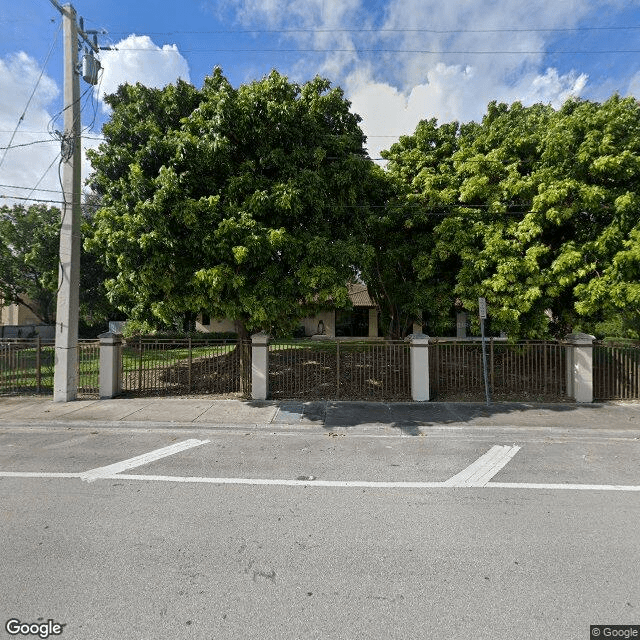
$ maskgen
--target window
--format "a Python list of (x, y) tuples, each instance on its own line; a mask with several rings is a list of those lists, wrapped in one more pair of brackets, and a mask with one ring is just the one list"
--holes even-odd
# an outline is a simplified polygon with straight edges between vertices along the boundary
[(368, 337), (369, 325), (369, 308), (358, 307), (351, 310), (336, 310), (336, 317), (335, 335), (338, 337), (342, 336), (357, 337)]

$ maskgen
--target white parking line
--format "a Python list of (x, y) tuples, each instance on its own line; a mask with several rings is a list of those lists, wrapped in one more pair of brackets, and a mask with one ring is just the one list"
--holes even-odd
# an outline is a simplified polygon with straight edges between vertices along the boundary
[(559, 489), (570, 490), (601, 491), (623, 491), (640, 492), (640, 486), (636, 485), (599, 485), (550, 483), (552, 484), (536, 483), (508, 483), (496, 482), (487, 484), (486, 486), (492, 488), (536, 489), (555, 490)]
[(77, 473), (57, 472), (16, 472), (4, 471), (0, 473), (0, 477), (17, 478), (80, 478), (81, 474)]
[(521, 448), (517, 446), (505, 446), (495, 445), (486, 453), (462, 471), (444, 482), (444, 486), (461, 487), (481, 487), (486, 485), (492, 477), (496, 475), (515, 455)]
[(124, 474), (116, 476), (120, 479), (131, 480), (143, 480), (165, 482), (194, 483), (219, 484), (289, 486), (322, 487), (368, 488), (436, 488), (444, 486), (442, 482), (415, 481), (371, 481), (349, 480), (309, 480), (254, 478), (229, 478), (197, 477)]
[(449, 488), (522, 489), (556, 490), (607, 491), (640, 492), (640, 485), (601, 485), (585, 484), (489, 482), (515, 455), (521, 448), (517, 446), (495, 446), (462, 471), (445, 481), (387, 481), (247, 478), (201, 477), (127, 474), (122, 472), (209, 442), (209, 440), (190, 439), (113, 464), (78, 473), (52, 472), (22, 472), (0, 471), (0, 478), (43, 478), (78, 479), (89, 482), (101, 479), (117, 479), (134, 481), (229, 485), (272, 486), (292, 486), (326, 488), (416, 489)]
[(116, 463), (102, 467), (97, 468), (78, 474), (81, 479), (88, 482), (92, 482), (99, 478), (104, 478), (111, 477), (125, 470), (144, 465), (162, 458), (167, 457), (188, 449), (210, 442), (209, 440), (203, 440), (191, 439), (159, 449)]
[[(133, 481), (162, 482), (228, 485), (273, 486), (302, 486), (312, 488), (365, 488), (398, 489), (464, 488), (475, 489), (517, 489), (603, 491), (640, 492), (640, 485), (606, 485), (546, 483), (512, 483), (490, 482), (485, 484), (465, 485), (461, 484), (453, 485), (447, 482), (375, 481), (348, 481), (276, 479), (250, 478), (194, 477), (126, 474), (119, 474), (99, 476), (90, 480), (115, 479)], [(48, 478), (85, 479), (83, 473), (26, 472), (0, 472), (0, 478)]]

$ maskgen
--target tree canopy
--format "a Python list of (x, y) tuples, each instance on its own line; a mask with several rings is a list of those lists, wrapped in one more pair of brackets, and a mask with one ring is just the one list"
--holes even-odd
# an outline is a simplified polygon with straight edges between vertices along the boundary
[(0, 207), (0, 297), (5, 304), (22, 304), (28, 308), (45, 324), (52, 323), (55, 315), (58, 278), (58, 264), (60, 212), (57, 208), (38, 205), (27, 207), (20, 205)]
[(348, 305), (346, 284), (352, 278), (363, 248), (358, 238), (358, 222), (367, 206), (366, 186), (372, 163), (366, 156), (363, 133), (341, 90), (320, 77), (299, 86), (274, 71), (269, 76), (234, 89), (217, 68), (200, 89), (181, 81), (161, 89), (124, 85), (106, 100), (114, 112), (104, 128), (105, 143), (89, 154), (94, 170), (90, 183), (101, 199), (86, 247), (101, 256), (111, 277), (105, 282), (111, 299), (134, 319), (170, 324), (176, 314), (206, 312), (214, 317), (227, 317), (240, 321), (240, 331), (291, 329), (297, 319), (329, 303), (339, 306)]
[[(590, 328), (608, 319), (619, 318), (624, 327), (637, 331), (640, 312), (640, 106), (634, 99), (615, 96), (603, 103), (569, 99), (559, 111), (544, 105), (525, 106), (491, 103), (481, 123), (438, 125), (435, 120), (421, 122), (413, 135), (404, 137), (383, 155), (389, 160), (388, 170), (397, 187), (397, 202), (388, 225), (410, 239), (414, 229), (420, 229), (419, 237), (404, 244), (401, 254), (409, 267), (404, 276), (417, 288), (445, 283), (449, 298), (440, 303), (436, 291), (429, 309), (434, 324), (439, 314), (448, 314), (455, 302), (475, 312), (479, 295), (487, 298), (494, 326), (516, 337), (540, 337), (553, 333), (560, 335), (577, 328)], [(379, 252), (381, 261), (392, 247)]]
[(493, 327), (515, 338), (560, 335), (609, 323), (613, 332), (640, 332), (640, 107), (634, 99), (615, 96), (603, 103), (571, 99), (557, 110), (548, 105), (490, 104), (482, 122), (463, 124), (426, 120), (382, 155), (389, 161), (384, 171), (366, 156), (364, 135), (341, 90), (320, 77), (299, 86), (276, 72), (235, 90), (217, 68), (200, 89), (181, 81), (161, 89), (125, 85), (106, 99), (114, 113), (104, 128), (105, 142), (90, 155), (94, 170), (90, 183), (101, 201), (84, 246), (103, 260), (109, 297), (129, 318), (170, 325), (177, 315), (199, 313), (239, 320), (239, 331), (290, 331), (299, 318), (328, 305), (348, 306), (346, 282), (361, 276), (381, 309), (383, 330), (391, 337), (403, 337), (420, 318), (433, 335), (446, 333), (456, 308), (476, 312), (478, 296), (487, 298)]

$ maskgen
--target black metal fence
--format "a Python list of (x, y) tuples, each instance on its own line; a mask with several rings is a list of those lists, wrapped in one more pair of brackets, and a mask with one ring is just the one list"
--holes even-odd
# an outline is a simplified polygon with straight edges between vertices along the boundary
[[(272, 398), (402, 401), (411, 399), (410, 346), (407, 342), (336, 340), (323, 341), (276, 341), (269, 345), (269, 385)], [(136, 338), (123, 344), (123, 392), (132, 395), (168, 395), (213, 394), (247, 397), (251, 394), (251, 343), (226, 340), (213, 340)], [(567, 396), (566, 345), (558, 342), (525, 342), (512, 344), (489, 339), (487, 343), (487, 360), (491, 395), (494, 400), (549, 401), (565, 400)], [(432, 400), (482, 401), (484, 397), (482, 347), (479, 341), (451, 341), (431, 338), (428, 354)], [(53, 394), (55, 343), (36, 338), (0, 340), (0, 395)], [(593, 384), (595, 400), (640, 400), (640, 342), (597, 342), (593, 349)], [(78, 397), (97, 397), (99, 392), (99, 340), (79, 341)]]
[[(46, 341), (37, 337), (33, 338), (0, 339), (0, 395), (37, 394), (52, 394), (54, 382), (55, 346), (54, 341)], [(97, 397), (99, 392), (99, 340), (79, 340), (78, 345), (78, 397)]]
[[(558, 401), (566, 398), (566, 345), (556, 342), (529, 342), (510, 343), (488, 339), (486, 344), (488, 377), (492, 400), (542, 401)], [(431, 395), (434, 400), (481, 401), (485, 398), (482, 347), (481, 341), (451, 341), (436, 339), (429, 345), (429, 360)]]
[(640, 343), (631, 341), (621, 342), (604, 341), (595, 343), (593, 350), (593, 387), (594, 399), (603, 401), (608, 400), (640, 400)]
[(129, 395), (169, 395), (212, 394), (249, 396), (251, 391), (251, 342), (238, 343), (233, 340), (135, 338), (124, 342), (122, 358), (122, 390)]
[(275, 399), (300, 399), (304, 400), (323, 399), (398, 401), (411, 400), (410, 363), (409, 344), (404, 342), (380, 341), (357, 341), (346, 339), (316, 340), (277, 341), (269, 345), (269, 386), (271, 397)]

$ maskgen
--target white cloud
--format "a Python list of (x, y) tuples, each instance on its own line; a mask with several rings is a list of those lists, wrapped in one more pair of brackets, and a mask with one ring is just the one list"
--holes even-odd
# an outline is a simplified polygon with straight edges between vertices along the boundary
[(627, 90), (627, 95), (635, 97), (636, 99), (640, 99), (640, 72), (637, 72), (630, 80)]
[(427, 82), (413, 86), (406, 94), (390, 84), (373, 80), (368, 72), (354, 73), (346, 79), (346, 87), (354, 111), (363, 117), (362, 127), (368, 138), (368, 149), (371, 157), (379, 158), (381, 150), (389, 147), (401, 135), (411, 134), (420, 120), (436, 117), (439, 122), (480, 120), (485, 112), (487, 103), (493, 100), (509, 103), (519, 101), (526, 105), (542, 102), (558, 107), (570, 96), (579, 95), (586, 83), (586, 76), (573, 73), (561, 75), (554, 69), (547, 69), (544, 74), (529, 73), (521, 77), (515, 86), (503, 86), (487, 83), (485, 77), (472, 67), (455, 66), (438, 63), (427, 72)]
[(176, 45), (168, 45), (158, 46), (147, 36), (139, 36), (132, 34), (115, 45), (116, 50), (105, 51), (101, 53), (100, 58), (103, 69), (100, 85), (96, 88), (101, 98), (106, 94), (115, 93), (120, 85), (126, 83), (134, 84), (138, 82), (148, 87), (161, 88), (168, 84), (173, 83), (179, 78), (189, 82), (189, 67), (187, 61), (180, 53)]
[(566, 0), (559, 2), (544, 0), (477, 0), (473, 2), (466, 0), (391, 0), (377, 16), (364, 0), (227, 0), (225, 6), (235, 8), (237, 19), (245, 25), (266, 25), (270, 28), (307, 29), (311, 32), (290, 32), (283, 36), (301, 45), (313, 44), (317, 49), (349, 49), (348, 54), (328, 50), (322, 63), (311, 67), (303, 56), (293, 73), (307, 78), (319, 71), (343, 86), (356, 112), (362, 116), (370, 154), (378, 158), (381, 149), (389, 147), (398, 135), (412, 133), (420, 119), (436, 117), (440, 122), (455, 120), (466, 121), (480, 119), (491, 99), (509, 103), (518, 100), (528, 105), (537, 102), (559, 105), (570, 96), (582, 94), (587, 85), (587, 75), (578, 71), (561, 71), (545, 63), (546, 50), (555, 34), (554, 30), (575, 27), (582, 19), (621, 5), (620, 0)]
[[(62, 130), (60, 89), (52, 78), (43, 74), (23, 119), (19, 121), (40, 74), (40, 68), (36, 60), (22, 52), (0, 59), (0, 147), (7, 147), (16, 124), (21, 122), (0, 169), (0, 184), (23, 188), (0, 187), (0, 205), (22, 201), (8, 199), (20, 196), (56, 201), (60, 199), (59, 192), (58, 162), (60, 155), (60, 142), (49, 133), (55, 129)], [(120, 50), (101, 52), (101, 63), (104, 69), (99, 88), (100, 96), (114, 92), (124, 82), (140, 82), (153, 87), (162, 87), (181, 78), (189, 82), (189, 70), (187, 62), (174, 45), (156, 46), (148, 36), (131, 35), (117, 44)], [(89, 176), (90, 166), (86, 158), (86, 149), (99, 145), (95, 132), (89, 132), (89, 137), (83, 137), (83, 176)], [(86, 97), (83, 101), (83, 126), (90, 125), (93, 116), (90, 101)], [(6, 149), (0, 148), (1, 159)], [(37, 184), (39, 191), (30, 192)]]
[[(24, 188), (14, 188), (0, 187), (0, 195), (28, 197), (31, 188), (39, 182), (42, 189), (58, 189), (58, 184), (56, 159), (60, 151), (60, 143), (51, 139), (48, 131), (51, 120), (50, 105), (58, 96), (60, 91), (54, 80), (44, 73), (29, 103), (30, 97), (41, 73), (38, 63), (23, 51), (0, 60), (0, 159), (4, 157), (0, 170), (1, 184)], [(30, 197), (41, 198), (51, 197), (47, 192), (34, 192)], [(9, 149), (6, 149), (18, 122), (19, 126)], [(13, 203), (2, 198), (0, 205)]]

